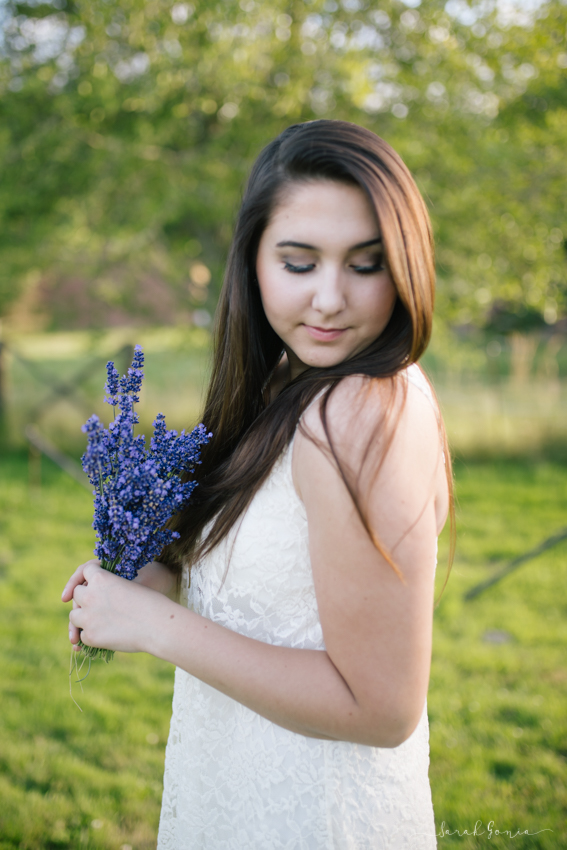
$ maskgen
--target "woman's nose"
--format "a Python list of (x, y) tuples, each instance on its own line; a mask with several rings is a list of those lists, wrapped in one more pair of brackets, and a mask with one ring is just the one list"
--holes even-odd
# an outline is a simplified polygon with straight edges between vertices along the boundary
[(328, 268), (322, 270), (315, 282), (315, 288), (312, 303), (313, 308), (325, 316), (332, 316), (342, 311), (346, 305), (346, 301), (344, 287), (344, 282), (342, 278), (341, 270), (336, 268)]

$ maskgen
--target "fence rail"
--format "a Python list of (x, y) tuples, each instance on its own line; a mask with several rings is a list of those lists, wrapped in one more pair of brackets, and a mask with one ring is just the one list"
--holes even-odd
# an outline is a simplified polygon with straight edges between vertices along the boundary
[(25, 427), (24, 432), (28, 442), (38, 450), (42, 454), (46, 456), (69, 475), (82, 486), (91, 491), (92, 487), (81, 467), (71, 458), (58, 449), (55, 445), (39, 432), (35, 426), (30, 424)]
[[(0, 444), (8, 441), (7, 355), (10, 354), (26, 371), (32, 378), (36, 386), (47, 392), (33, 407), (28, 414), (30, 421), (23, 428), (23, 434), (30, 448), (30, 482), (38, 486), (40, 482), (41, 455), (45, 455), (79, 484), (89, 490), (92, 488), (80, 465), (57, 446), (40, 429), (41, 420), (57, 403), (64, 399), (71, 402), (84, 413), (90, 415), (90, 405), (81, 393), (81, 386), (92, 373), (92, 369), (108, 361), (108, 357), (97, 356), (84, 365), (70, 378), (64, 379), (45, 368), (43, 364), (27, 359), (16, 349), (0, 340)], [(124, 345), (113, 356), (120, 362), (130, 364), (133, 352), (133, 345)]]

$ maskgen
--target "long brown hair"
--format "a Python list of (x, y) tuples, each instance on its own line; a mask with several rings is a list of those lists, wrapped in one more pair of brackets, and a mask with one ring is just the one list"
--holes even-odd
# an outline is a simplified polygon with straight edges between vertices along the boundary
[[(189, 506), (175, 517), (172, 527), (182, 535), (162, 553), (162, 560), (178, 573), (183, 562), (193, 562), (222, 541), (247, 507), (294, 434), (302, 413), (322, 389), (321, 418), (333, 456), (368, 533), (398, 574), (399, 570), (376, 538), (360, 505), (357, 489), (334, 450), (327, 423), (326, 410), (331, 393), (345, 376), (362, 375), (372, 379), (389, 379), (395, 389), (399, 373), (422, 356), (431, 335), (435, 275), (432, 232), (427, 209), (411, 174), (397, 153), (387, 143), (367, 129), (343, 121), (321, 120), (290, 126), (262, 150), (251, 171), (238, 217), (217, 311), (213, 368), (202, 420), (214, 436), (204, 450), (195, 476), (199, 483)], [(365, 350), (348, 360), (328, 368), (307, 368), (270, 402), (269, 380), (282, 354), (283, 344), (266, 319), (256, 279), (256, 258), (260, 238), (288, 185), (313, 180), (330, 180), (356, 185), (364, 192), (374, 210), (382, 238), (385, 263), (397, 292), (397, 300), (387, 328)], [(449, 455), (443, 424), (440, 420), (440, 432), (445, 451), (449, 489), (453, 493)], [(203, 529), (212, 522), (205, 539)]]

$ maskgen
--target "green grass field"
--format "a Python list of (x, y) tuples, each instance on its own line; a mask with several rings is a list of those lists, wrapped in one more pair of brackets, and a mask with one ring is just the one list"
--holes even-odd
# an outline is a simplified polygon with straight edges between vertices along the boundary
[[(169, 426), (181, 427), (197, 417), (209, 356), (209, 340), (204, 332), (160, 329), (93, 336), (81, 333), (28, 336), (14, 343), (8, 362), (9, 426), (15, 449), (0, 458), (0, 850), (66, 848), (141, 850), (155, 847), (174, 669), (150, 657), (118, 655), (110, 665), (96, 663), (84, 684), (72, 686), (82, 713), (69, 696), (68, 607), (61, 604), (59, 595), (71, 571), (93, 551), (91, 495), (44, 458), (39, 486), (36, 466), (29, 467), (21, 433), (26, 422), (37, 421), (41, 431), (77, 457), (81, 449), (80, 426), (94, 409), (108, 419), (108, 408), (101, 403), (106, 361), (127, 342), (141, 342), (147, 355), (147, 377), (140, 408), (144, 432), (159, 409), (167, 411)], [(456, 462), (458, 541), (455, 565), (435, 616), (433, 662), (428, 702), (431, 727), (431, 780), (440, 848), (567, 848), (567, 724), (565, 708), (567, 685), (567, 620), (566, 615), (567, 541), (526, 565), (471, 602), (463, 602), (463, 594), (507, 561), (567, 524), (567, 383), (537, 381), (524, 388), (463, 372), (438, 380), (440, 396), (453, 446), (470, 460)], [(34, 420), (34, 410), (50, 397), (49, 382), (71, 379), (82, 370), (87, 375), (72, 405), (63, 398)], [(447, 534), (443, 534), (437, 578), (439, 592), (445, 576)], [(467, 368), (472, 364), (467, 350), (460, 357)], [(451, 368), (459, 366), (451, 349)]]
[[(431, 779), (440, 847), (561, 848), (567, 846), (566, 811), (567, 722), (564, 709), (567, 686), (566, 543), (526, 565), (472, 602), (462, 602), (463, 592), (489, 574), (497, 564), (527, 549), (565, 524), (567, 509), (567, 467), (548, 463), (458, 463), (456, 469), (458, 504), (458, 551), (452, 575), (436, 613), (429, 707), (431, 724)], [(0, 516), (1, 691), (0, 742), (0, 850), (55, 848), (139, 849), (155, 847), (173, 679), (172, 668), (150, 657), (118, 655), (111, 665), (95, 664), (83, 686), (73, 686), (82, 713), (69, 698), (67, 608), (60, 603), (60, 592), (70, 572), (92, 552), (91, 495), (44, 459), (41, 486), (29, 489), (27, 455), (23, 451), (1, 459)], [(528, 831), (537, 835), (496, 836), (494, 830)], [(444, 576), (444, 538), (438, 571), (439, 588)], [(466, 837), (481, 820), (484, 836)], [(497, 630), (504, 643), (489, 642), (491, 630)]]

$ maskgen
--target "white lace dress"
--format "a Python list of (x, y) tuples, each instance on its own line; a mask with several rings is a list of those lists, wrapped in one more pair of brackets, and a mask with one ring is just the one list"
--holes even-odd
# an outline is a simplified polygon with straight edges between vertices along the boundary
[[(313, 739), (285, 730), (178, 668), (176, 672), (171, 726), (166, 755), (163, 799), (157, 850), (430, 850), (437, 847), (429, 778), (429, 738), (427, 703), (412, 737), (396, 748), (375, 748), (358, 744)], [(325, 646), (319, 618), (309, 555), (306, 511), (294, 488), (291, 472), (292, 441), (253, 500), (240, 523), (220, 545), (193, 567), (190, 586), (186, 569), (183, 578), (182, 600), (197, 613), (244, 635), (273, 645), (324, 650)], [(423, 377), (409, 372), (412, 382), (423, 384)], [(229, 553), (231, 562), (223, 584)]]

